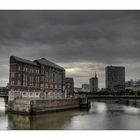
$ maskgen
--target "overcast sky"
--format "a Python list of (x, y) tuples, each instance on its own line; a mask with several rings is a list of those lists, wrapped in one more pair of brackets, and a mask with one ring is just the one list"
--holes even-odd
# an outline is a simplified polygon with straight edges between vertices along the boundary
[(117, 65), (126, 67), (126, 80), (132, 79), (136, 80), (140, 79), (140, 11), (0, 11), (0, 86), (6, 85), (8, 83), (9, 75), (9, 59), (10, 55), (14, 55), (23, 58), (32, 60), (44, 57), (62, 66), (66, 69), (66, 75), (70, 77), (74, 77), (75, 85), (80, 87), (82, 83), (88, 83), (90, 77), (94, 76), (96, 70), (99, 80), (99, 87), (105, 87), (105, 67), (108, 65)]

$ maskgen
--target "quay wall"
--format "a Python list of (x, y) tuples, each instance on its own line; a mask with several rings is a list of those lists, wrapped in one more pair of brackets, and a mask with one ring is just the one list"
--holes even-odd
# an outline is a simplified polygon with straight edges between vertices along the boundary
[(24, 99), (16, 99), (12, 104), (9, 110), (9, 111), (25, 114), (36, 114), (45, 112), (49, 112), (53, 111), (62, 110), (73, 108), (78, 108), (79, 106), (79, 99), (39, 99), (35, 100), (34, 98), (34, 100)]
[(89, 104), (91, 102), (99, 102), (112, 103), (122, 104), (132, 106), (139, 107), (140, 109), (140, 99), (90, 99), (88, 100)]

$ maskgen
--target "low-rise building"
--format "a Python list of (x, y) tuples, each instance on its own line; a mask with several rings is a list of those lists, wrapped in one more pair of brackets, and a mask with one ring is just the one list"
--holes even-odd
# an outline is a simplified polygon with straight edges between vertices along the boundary
[(82, 88), (76, 87), (75, 86), (74, 91), (75, 93), (79, 93), (82, 92)]
[(125, 89), (128, 90), (133, 90), (136, 85), (137, 85), (137, 81), (129, 80), (131, 81), (126, 81), (125, 84)]
[(66, 77), (65, 80), (65, 91), (66, 97), (70, 97), (74, 96), (74, 82), (73, 78), (69, 77)]
[(9, 91), (8, 87), (0, 87), (0, 95), (7, 96), (8, 96), (8, 91)]
[(81, 91), (84, 92), (90, 92), (90, 88), (89, 84), (82, 84), (82, 88)]
[(127, 90), (140, 91), (140, 80), (136, 81), (130, 80), (131, 81), (126, 81), (125, 84), (125, 89)]

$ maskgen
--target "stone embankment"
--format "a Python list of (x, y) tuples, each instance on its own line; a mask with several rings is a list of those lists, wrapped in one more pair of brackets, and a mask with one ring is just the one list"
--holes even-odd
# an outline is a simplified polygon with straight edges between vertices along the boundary
[(37, 100), (33, 99), (17, 99), (13, 101), (11, 105), (10, 103), (9, 111), (10, 111), (22, 114), (36, 114), (46, 112), (56, 111), (68, 109), (74, 108), (78, 108), (80, 104), (79, 103), (79, 99), (35, 99)]

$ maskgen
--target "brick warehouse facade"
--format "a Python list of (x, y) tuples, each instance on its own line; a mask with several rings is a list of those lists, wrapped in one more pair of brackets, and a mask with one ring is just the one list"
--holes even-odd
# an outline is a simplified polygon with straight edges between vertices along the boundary
[(49, 61), (44, 58), (32, 61), (20, 58), (15, 56), (11, 56), (10, 59), (10, 64), (9, 83), (9, 101), (11, 101), (17, 98), (63, 98), (65, 89), (65, 69)]
[(74, 82), (73, 78), (70, 77), (66, 77), (65, 80), (65, 91), (67, 96), (69, 97), (74, 96)]

